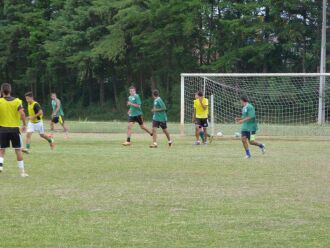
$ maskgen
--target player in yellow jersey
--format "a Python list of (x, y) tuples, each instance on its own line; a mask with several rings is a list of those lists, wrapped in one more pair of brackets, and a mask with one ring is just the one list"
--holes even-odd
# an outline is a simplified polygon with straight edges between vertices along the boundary
[(201, 144), (200, 139), (201, 129), (203, 129), (204, 135), (204, 144), (208, 144), (208, 135), (207, 131), (208, 123), (208, 115), (209, 111), (208, 106), (208, 99), (203, 97), (203, 92), (199, 91), (198, 91), (195, 96), (194, 105), (193, 122), (194, 120), (196, 127), (195, 133), (196, 139), (195, 145), (199, 145)]
[(22, 119), (23, 125), (22, 129), (24, 133), (26, 129), (26, 117), (22, 105), (22, 101), (19, 99), (11, 96), (11, 85), (7, 83), (1, 84), (1, 92), (2, 96), (0, 99), (0, 172), (4, 171), (3, 170), (5, 150), (11, 146), (15, 149), (17, 159), (17, 163), (20, 173), (23, 178), (28, 176), (25, 172), (23, 157), (22, 148), (22, 141), (20, 133), (20, 129), (21, 121)]
[(26, 138), (26, 148), (22, 150), (24, 151), (22, 152), (29, 153), (30, 151), (32, 134), (35, 132), (39, 133), (40, 137), (46, 140), (49, 144), (51, 149), (53, 149), (55, 144), (54, 145), (54, 140), (52, 136), (50, 135), (45, 134), (44, 126), (43, 121), (43, 111), (41, 108), (40, 104), (34, 100), (33, 92), (29, 92), (25, 94), (26, 101), (28, 104), (28, 119), (29, 119)]

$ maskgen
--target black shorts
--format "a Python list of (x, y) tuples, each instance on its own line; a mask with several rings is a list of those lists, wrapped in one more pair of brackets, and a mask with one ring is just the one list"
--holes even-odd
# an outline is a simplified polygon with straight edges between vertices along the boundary
[(138, 115), (140, 116), (129, 116), (128, 121), (129, 122), (133, 122), (133, 123), (137, 122), (139, 125), (143, 125), (144, 121), (144, 119), (142, 115)]
[(160, 128), (160, 126), (163, 130), (166, 129), (167, 129), (167, 123), (166, 121), (160, 122), (162, 121), (157, 121), (153, 120), (152, 126), (154, 127), (152, 128)]
[(19, 131), (15, 132), (7, 132), (1, 133), (0, 131), (0, 148), (5, 149), (5, 148), (9, 148), (11, 144), (11, 147), (17, 149), (21, 149), (23, 144), (22, 143), (21, 135), (20, 135)]
[(241, 134), (242, 137), (246, 137), (250, 142), (250, 140), (254, 141), (255, 139), (256, 131), (242, 131)]
[(203, 128), (201, 127), (206, 128), (208, 127), (208, 119), (206, 118), (196, 118), (195, 121), (196, 126), (200, 126), (198, 127)]
[(56, 116), (54, 117), (53, 117), (51, 121), (56, 124), (58, 123), (63, 124), (64, 124), (64, 117), (62, 116)]

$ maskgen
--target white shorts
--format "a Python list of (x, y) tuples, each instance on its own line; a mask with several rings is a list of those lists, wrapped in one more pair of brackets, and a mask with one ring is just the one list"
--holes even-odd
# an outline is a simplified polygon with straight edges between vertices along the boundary
[(27, 131), (28, 133), (32, 133), (36, 132), (40, 134), (44, 134), (45, 133), (44, 128), (44, 126), (43, 121), (39, 121), (41, 122), (35, 123), (29, 122), (28, 124)]

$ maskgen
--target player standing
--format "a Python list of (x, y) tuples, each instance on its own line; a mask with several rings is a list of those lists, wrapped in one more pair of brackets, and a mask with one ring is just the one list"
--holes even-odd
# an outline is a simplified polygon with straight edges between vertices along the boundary
[(66, 126), (65, 125), (64, 117), (64, 113), (61, 101), (57, 97), (56, 93), (51, 93), (51, 100), (52, 110), (51, 121), (50, 128), (51, 126), (51, 131), (54, 131), (54, 125), (58, 123), (63, 127), (66, 137), (68, 137), (68, 130)]
[(156, 148), (158, 147), (157, 140), (157, 130), (160, 126), (161, 127), (168, 140), (168, 145), (171, 146), (173, 142), (170, 137), (170, 135), (167, 129), (167, 115), (166, 113), (167, 109), (165, 104), (159, 95), (159, 91), (158, 90), (154, 90), (153, 92), (153, 96), (154, 100), (152, 112), (153, 112), (153, 126), (152, 130), (153, 134), (153, 144), (149, 146), (151, 147), (149, 148)]
[(195, 123), (196, 127), (195, 132), (196, 140), (195, 145), (201, 145), (200, 138), (201, 129), (203, 129), (204, 135), (204, 139), (203, 143), (208, 145), (208, 140), (207, 142), (208, 136), (207, 130), (208, 124), (208, 111), (209, 113), (208, 104), (208, 99), (203, 97), (203, 92), (199, 91), (198, 91), (195, 96), (194, 105), (193, 122)]
[(256, 119), (256, 115), (254, 106), (248, 102), (248, 98), (245, 96), (241, 96), (240, 99), (241, 103), (243, 107), (242, 112), (242, 117), (240, 118), (236, 118), (236, 121), (241, 124), (242, 124), (241, 131), (241, 139), (246, 152), (246, 158), (251, 158), (251, 154), (249, 148), (249, 144), (251, 145), (258, 146), (261, 150), (264, 155), (265, 151), (265, 144), (258, 143), (256, 140), (256, 133), (258, 128)]
[(126, 142), (123, 143), (124, 146), (130, 146), (131, 142), (132, 128), (135, 122), (139, 123), (140, 128), (152, 136), (152, 132), (147, 129), (144, 125), (143, 113), (141, 107), (142, 102), (139, 95), (136, 92), (136, 88), (132, 85), (129, 89), (129, 93), (130, 95), (128, 99), (127, 106), (129, 107), (128, 116), (128, 121), (127, 138)]
[(19, 99), (11, 96), (11, 84), (5, 83), (1, 85), (2, 98), (0, 98), (0, 172), (4, 171), (3, 170), (4, 158), (6, 148), (10, 148), (10, 144), (15, 150), (16, 155), (17, 159), (17, 163), (21, 177), (26, 177), (29, 175), (25, 173), (22, 149), (22, 141), (20, 133), (20, 129), (21, 121), (22, 119), (23, 125), (22, 129), (25, 133), (26, 125), (26, 117), (22, 105), (22, 101)]
[(51, 149), (55, 148), (54, 147), (54, 142), (53, 138), (49, 135), (46, 135), (44, 130), (43, 117), (43, 112), (39, 103), (34, 100), (33, 92), (29, 92), (24, 95), (28, 104), (28, 115), (29, 115), (28, 119), (29, 119), (26, 138), (26, 149), (23, 149), (23, 152), (28, 153), (29, 153), (31, 145), (31, 141), (32, 135), (34, 132), (38, 132), (41, 138), (45, 139), (49, 144)]

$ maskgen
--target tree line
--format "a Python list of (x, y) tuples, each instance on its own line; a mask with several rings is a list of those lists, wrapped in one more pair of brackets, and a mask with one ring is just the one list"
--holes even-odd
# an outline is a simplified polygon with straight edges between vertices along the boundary
[(152, 103), (150, 96), (152, 89), (158, 88), (169, 107), (170, 120), (178, 120), (180, 96), (180, 72), (315, 72), (319, 71), (322, 0), (145, 0), (0, 0), (0, 81), (12, 83), (16, 91), (15, 94), (21, 96), (27, 91), (32, 90), (40, 102), (47, 105), (50, 92), (56, 92), (61, 98), (68, 115), (72, 118), (87, 118), (103, 120), (126, 118), (127, 87), (134, 84), (145, 101), (144, 106), (149, 109)]

